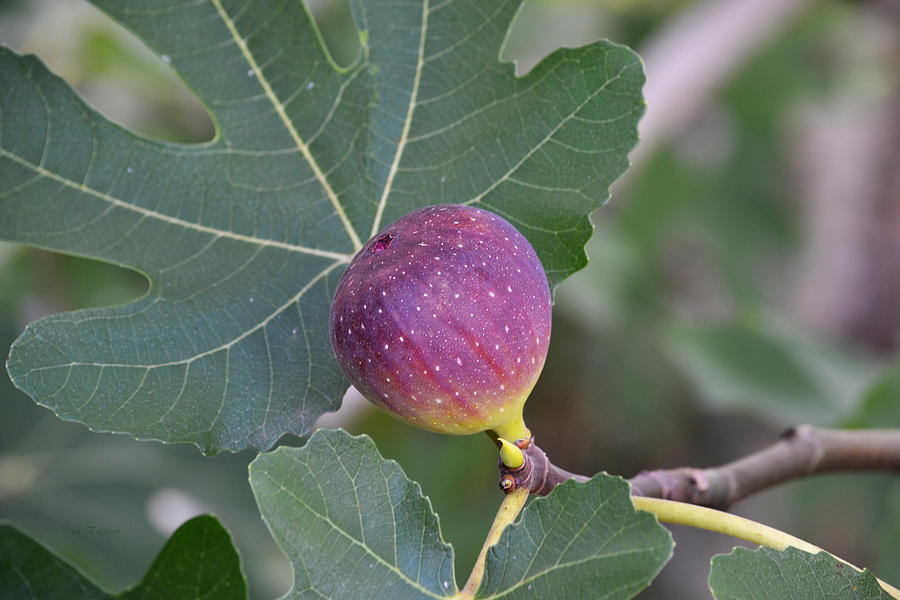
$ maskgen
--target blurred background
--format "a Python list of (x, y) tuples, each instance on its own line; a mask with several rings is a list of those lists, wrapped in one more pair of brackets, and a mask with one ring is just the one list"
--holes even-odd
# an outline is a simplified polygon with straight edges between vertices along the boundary
[[(635, 47), (646, 61), (648, 110), (630, 171), (594, 218), (596, 232), (588, 247), (591, 263), (557, 290), (551, 348), (546, 368), (526, 408), (526, 420), (555, 463), (574, 471), (632, 476), (641, 469), (722, 464), (768, 444), (789, 424), (900, 427), (900, 6), (900, 0), (547, 0), (527, 3), (515, 23), (504, 55), (523, 74), (553, 49), (606, 38)], [(290, 569), (259, 517), (246, 480), (251, 453), (204, 458), (195, 447), (141, 442), (63, 422), (20, 392), (0, 376), (0, 516), (25, 529), (113, 591), (136, 583), (172, 531), (193, 514), (212, 511), (225, 522), (240, 551), (253, 599), (274, 598), (290, 587)], [(173, 72), (136, 39), (83, 0), (0, 0), (0, 43), (38, 55), (108, 117), (147, 136), (181, 142), (200, 142), (213, 136), (211, 119)], [(464, 582), (499, 502), (494, 447), (485, 436), (454, 438), (429, 434), (394, 422), (350, 395), (343, 409), (322, 423), (372, 435), (383, 455), (396, 459), (432, 500), (446, 539), (455, 546), (457, 578)], [(896, 475), (847, 474), (791, 483), (737, 504), (732, 511), (798, 535), (900, 586), (900, 482)], [(114, 266), (0, 243), (0, 345), (8, 347), (28, 323), (48, 313), (130, 301), (148, 287), (142, 277)], [(676, 528), (676, 556), (642, 598), (711, 598), (706, 582), (710, 557), (736, 544), (723, 536)], [(356, 39), (345, 0), (309, 2), (338, 63), (353, 59)], [(78, 527), (119, 529), (109, 538), (76, 533)]]

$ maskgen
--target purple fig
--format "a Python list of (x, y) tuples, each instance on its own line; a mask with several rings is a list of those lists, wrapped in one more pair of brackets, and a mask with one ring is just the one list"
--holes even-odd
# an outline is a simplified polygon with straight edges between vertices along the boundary
[(544, 365), (551, 329), (551, 298), (547, 277), (531, 245), (509, 222), (491, 212), (460, 205), (437, 205), (413, 211), (380, 231), (358, 252), (339, 281), (331, 309), (330, 328), (332, 345), (341, 367), (354, 386), (374, 404), (402, 420), (428, 430), (452, 434), (467, 434), (489, 430), (499, 437), (514, 440), (531, 438), (522, 418), (522, 408)]

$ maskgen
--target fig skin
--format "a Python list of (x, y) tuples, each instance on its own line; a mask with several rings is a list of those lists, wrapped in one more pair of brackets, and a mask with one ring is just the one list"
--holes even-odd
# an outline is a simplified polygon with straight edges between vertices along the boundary
[(445, 204), (423, 208), (405, 215), (369, 240), (353, 259), (339, 281), (331, 309), (330, 328), (332, 347), (344, 372), (359, 392), (375, 405), (407, 423), (432, 431), (451, 434), (469, 434), (487, 430), (506, 439), (531, 439), (522, 419), (522, 408), (544, 365), (551, 331), (551, 297), (547, 277), (531, 245), (509, 222), (492, 213), (472, 207)]

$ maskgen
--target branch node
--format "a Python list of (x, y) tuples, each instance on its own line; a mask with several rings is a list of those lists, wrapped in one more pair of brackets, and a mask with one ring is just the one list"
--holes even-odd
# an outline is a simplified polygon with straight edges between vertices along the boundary
[[(900, 429), (846, 430), (821, 429), (805, 424), (787, 428), (777, 442), (761, 450), (722, 466), (702, 469), (689, 467), (643, 471), (629, 480), (633, 495), (672, 500), (725, 510), (739, 500), (769, 487), (788, 481), (819, 473), (862, 470), (900, 472)], [(547, 495), (557, 485), (569, 479), (586, 481), (588, 477), (571, 473), (553, 465), (543, 451), (533, 442), (522, 450), (526, 460), (520, 469), (513, 470), (500, 464), (500, 477), (511, 476), (515, 483), (515, 490), (525, 486), (532, 494)]]

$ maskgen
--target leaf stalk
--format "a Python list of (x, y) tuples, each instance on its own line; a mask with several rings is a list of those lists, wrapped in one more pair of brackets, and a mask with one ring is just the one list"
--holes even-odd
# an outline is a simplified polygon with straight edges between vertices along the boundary
[(463, 590), (454, 596), (454, 600), (463, 600), (473, 598), (481, 584), (484, 574), (486, 558), (488, 550), (499, 541), (501, 534), (506, 527), (514, 522), (524, 506), (529, 494), (528, 487), (519, 487), (505, 495), (503, 500), (487, 535), (485, 541)]
[[(682, 525), (716, 532), (781, 551), (790, 546), (812, 554), (825, 552), (840, 562), (845, 564), (860, 572), (864, 570), (849, 562), (826, 551), (806, 541), (774, 528), (739, 516), (702, 506), (662, 499), (633, 496), (632, 501), (636, 508), (656, 515), (660, 522)], [(900, 590), (881, 580), (876, 578), (881, 587), (894, 598), (900, 599)]]

